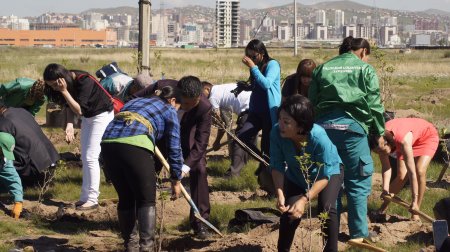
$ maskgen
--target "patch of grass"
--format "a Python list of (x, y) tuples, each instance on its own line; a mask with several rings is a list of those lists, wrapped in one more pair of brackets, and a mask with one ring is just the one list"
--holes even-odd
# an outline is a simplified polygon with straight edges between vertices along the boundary
[(17, 222), (1, 221), (0, 224), (0, 238), (1, 236), (3, 241), (7, 237), (3, 237), (6, 235), (10, 237), (26, 234), (27, 227), (25, 223), (21, 222)]
[(15, 246), (10, 242), (6, 242), (8, 243), (1, 243), (0, 246), (0, 252), (7, 252), (14, 248)]
[(226, 178), (222, 178), (225, 174), (229, 166), (229, 160), (221, 160), (210, 162), (209, 165), (211, 173), (219, 177), (215, 179), (211, 185), (212, 190), (221, 191), (255, 191), (258, 187), (257, 178), (254, 174), (258, 166), (257, 162), (253, 160), (247, 163), (241, 171), (240, 176), (236, 177)]
[[(67, 168), (60, 167), (62, 170), (57, 176), (47, 192), (44, 197), (46, 199), (61, 199), (69, 201), (74, 201), (78, 200), (81, 191), (82, 177), (82, 171), (81, 167), (65, 167)], [(106, 183), (104, 175), (102, 170), (101, 174), (100, 195), (100, 199), (106, 199), (117, 198), (117, 194), (113, 186), (107, 183)], [(39, 193), (39, 187), (36, 186), (25, 189), (24, 195), (25, 199), (38, 199)]]

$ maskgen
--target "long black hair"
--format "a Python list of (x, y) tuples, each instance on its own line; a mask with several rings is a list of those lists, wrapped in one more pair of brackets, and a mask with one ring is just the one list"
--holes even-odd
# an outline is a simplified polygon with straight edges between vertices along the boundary
[[(60, 78), (64, 78), (67, 84), (67, 89), (69, 93), (74, 94), (75, 90), (74, 85), (74, 80), (71, 72), (61, 65), (55, 63), (51, 63), (46, 67), (44, 71), (43, 76), (44, 81), (55, 81)], [(49, 85), (45, 85), (44, 92), (48, 99), (50, 101), (61, 105), (66, 103), (66, 101), (61, 92), (53, 90)]]
[[(266, 68), (269, 61), (274, 59), (270, 57), (268, 52), (263, 42), (257, 39), (252, 39), (247, 45), (245, 49), (245, 52), (246, 56), (249, 56), (251, 50), (252, 51), (263, 55), (263, 60), (257, 65), (260, 71), (264, 72)], [(253, 80), (251, 74), (250, 75), (249, 80), (251, 81)]]
[[(257, 39), (254, 39), (249, 42), (246, 47), (245, 50), (246, 55), (248, 56), (250, 51), (256, 52), (263, 55), (263, 59), (261, 63), (260, 64), (264, 65), (268, 63), (268, 62), (273, 59), (270, 57), (268, 52), (263, 42)], [(257, 66), (260, 67), (260, 65)]]

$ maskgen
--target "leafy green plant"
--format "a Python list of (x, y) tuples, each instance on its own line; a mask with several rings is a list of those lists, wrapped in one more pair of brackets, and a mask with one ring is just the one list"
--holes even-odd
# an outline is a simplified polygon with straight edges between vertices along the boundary
[[(306, 152), (306, 147), (309, 142), (305, 141), (300, 143), (301, 149), (301, 155), (297, 156), (296, 155), (296, 159), (299, 164), (301, 172), (306, 182), (307, 186), (306, 195), (309, 195), (310, 185), (316, 182), (321, 168), (323, 167), (323, 164), (319, 162), (314, 162), (311, 158), (311, 154)], [(308, 208), (304, 215), (306, 215), (307, 220), (309, 220), (309, 226), (312, 227), (312, 206), (308, 200)], [(319, 218), (322, 229), (326, 222), (329, 217), (328, 212), (319, 213)], [(308, 251), (312, 251), (312, 228), (307, 231), (309, 234), (309, 247)], [(311, 176), (310, 171), (312, 167), (317, 167), (317, 172), (316, 176), (312, 179)], [(318, 234), (323, 237), (323, 232)], [(305, 252), (305, 247), (301, 249)], [(302, 246), (304, 244), (302, 241)], [(303, 239), (303, 234), (302, 237)]]
[(132, 60), (135, 67), (137, 71), (137, 73), (141, 73), (142, 69), (142, 53), (137, 50), (133, 50), (132, 55)]
[(44, 177), (43, 181), (38, 182), (38, 186), (39, 190), (38, 201), (40, 205), (44, 199), (45, 195), (56, 178), (60, 176), (66, 168), (65, 162), (61, 160), (59, 160), (56, 168), (50, 168), (44, 171)]
[(160, 224), (159, 234), (158, 243), (158, 247), (157, 252), (162, 251), (162, 243), (164, 236), (163, 238), (164, 224), (164, 218), (165, 206), (165, 202), (169, 199), (170, 195), (170, 193), (166, 191), (160, 191), (159, 198), (161, 205)]
[(384, 106), (393, 109), (394, 102), (393, 95), (392, 85), (393, 81), (393, 74), (396, 70), (394, 65), (389, 62), (386, 56), (385, 52), (375, 45), (372, 47), (371, 54), (375, 61), (375, 68), (377, 69), (380, 89), (381, 97), (381, 101)]

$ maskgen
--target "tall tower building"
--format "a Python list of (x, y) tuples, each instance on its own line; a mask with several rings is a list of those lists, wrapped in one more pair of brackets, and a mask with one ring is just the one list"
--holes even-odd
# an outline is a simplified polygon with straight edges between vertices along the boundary
[(219, 47), (237, 47), (239, 43), (240, 31), (240, 4), (239, 0), (216, 0), (216, 45)]
[(344, 11), (340, 10), (336, 10), (335, 13), (335, 25), (334, 23), (335, 30), (337, 35), (341, 35), (343, 30), (342, 29), (344, 25)]
[(315, 15), (316, 13), (316, 25), (319, 24), (324, 25), (325, 27), (326, 23), (326, 12), (323, 10), (316, 10)]

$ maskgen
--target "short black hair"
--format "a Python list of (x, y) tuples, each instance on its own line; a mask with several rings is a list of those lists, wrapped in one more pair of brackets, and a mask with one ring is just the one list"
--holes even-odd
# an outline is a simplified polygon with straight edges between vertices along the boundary
[(181, 96), (189, 98), (196, 98), (201, 96), (203, 90), (203, 86), (201, 81), (197, 77), (193, 76), (187, 76), (183, 77), (178, 81), (177, 86), (180, 90)]
[(314, 110), (312, 105), (309, 99), (299, 94), (295, 94), (288, 97), (281, 105), (278, 110), (278, 117), (281, 110), (283, 110), (296, 121), (297, 125), (303, 129), (303, 132), (300, 133), (304, 135), (308, 133), (312, 130), (314, 123)]

